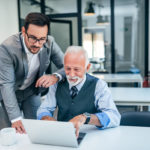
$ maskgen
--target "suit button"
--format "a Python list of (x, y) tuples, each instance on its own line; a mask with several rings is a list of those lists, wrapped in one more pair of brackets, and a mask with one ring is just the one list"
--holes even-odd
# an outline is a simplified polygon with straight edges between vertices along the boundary
[(74, 102), (72, 100), (72, 105), (74, 105)]

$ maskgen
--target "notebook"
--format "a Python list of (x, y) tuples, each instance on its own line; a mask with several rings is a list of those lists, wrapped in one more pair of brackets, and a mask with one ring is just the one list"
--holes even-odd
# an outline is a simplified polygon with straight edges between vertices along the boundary
[(26, 119), (22, 119), (23, 124), (28, 135), (32, 143), (41, 144), (53, 145), (58, 146), (76, 147), (78, 147), (81, 142), (85, 136), (85, 133), (80, 133), (78, 139), (76, 137), (75, 133), (75, 129), (72, 123), (70, 122), (51, 121), (39, 120)]

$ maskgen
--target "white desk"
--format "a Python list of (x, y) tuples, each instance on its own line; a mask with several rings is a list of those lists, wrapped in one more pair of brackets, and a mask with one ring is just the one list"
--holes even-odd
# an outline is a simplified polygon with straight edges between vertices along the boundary
[(89, 126), (81, 130), (87, 133), (87, 134), (83, 141), (82, 142), (79, 148), (74, 148), (62, 147), (46, 145), (34, 144), (32, 144), (29, 140), (27, 135), (18, 135), (18, 144), (8, 147), (0, 146), (0, 150), (149, 150), (150, 148), (150, 141), (149, 143), (150, 135), (150, 128), (146, 127), (134, 127), (120, 126), (120, 127), (103, 130), (99, 130), (95, 127), (93, 126)]
[(115, 87), (111, 87), (113, 88), (109, 88), (112, 94), (113, 99), (117, 105), (126, 105), (130, 106), (128, 105), (141, 106), (150, 106), (150, 88), (129, 88)]
[(142, 87), (143, 79), (141, 75), (139, 74), (124, 74), (120, 73), (122, 74), (90, 74), (98, 78), (102, 79), (107, 82), (110, 83), (138, 83), (140, 87)]

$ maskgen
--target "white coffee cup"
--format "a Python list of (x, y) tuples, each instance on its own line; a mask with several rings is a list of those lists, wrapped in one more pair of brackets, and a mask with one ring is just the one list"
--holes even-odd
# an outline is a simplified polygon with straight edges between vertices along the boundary
[(15, 129), (10, 127), (11, 128), (5, 128), (1, 129), (0, 134), (0, 141), (1, 145), (8, 146), (16, 144), (17, 140), (16, 134), (16, 130)]

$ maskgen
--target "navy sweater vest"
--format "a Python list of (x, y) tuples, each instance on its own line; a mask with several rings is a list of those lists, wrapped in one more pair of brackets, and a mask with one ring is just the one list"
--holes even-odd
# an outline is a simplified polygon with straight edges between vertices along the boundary
[(58, 109), (58, 113), (57, 120), (60, 121), (68, 121), (74, 117), (78, 115), (82, 114), (85, 112), (92, 113), (92, 114), (97, 112), (94, 102), (95, 102), (95, 95), (94, 97), (96, 84), (98, 80), (98, 79), (88, 74), (86, 74), (86, 80), (84, 84), (78, 94), (73, 100), (70, 95), (69, 85), (67, 81), (68, 80), (65, 80), (61, 82), (59, 82), (57, 88), (56, 93), (56, 97)]

